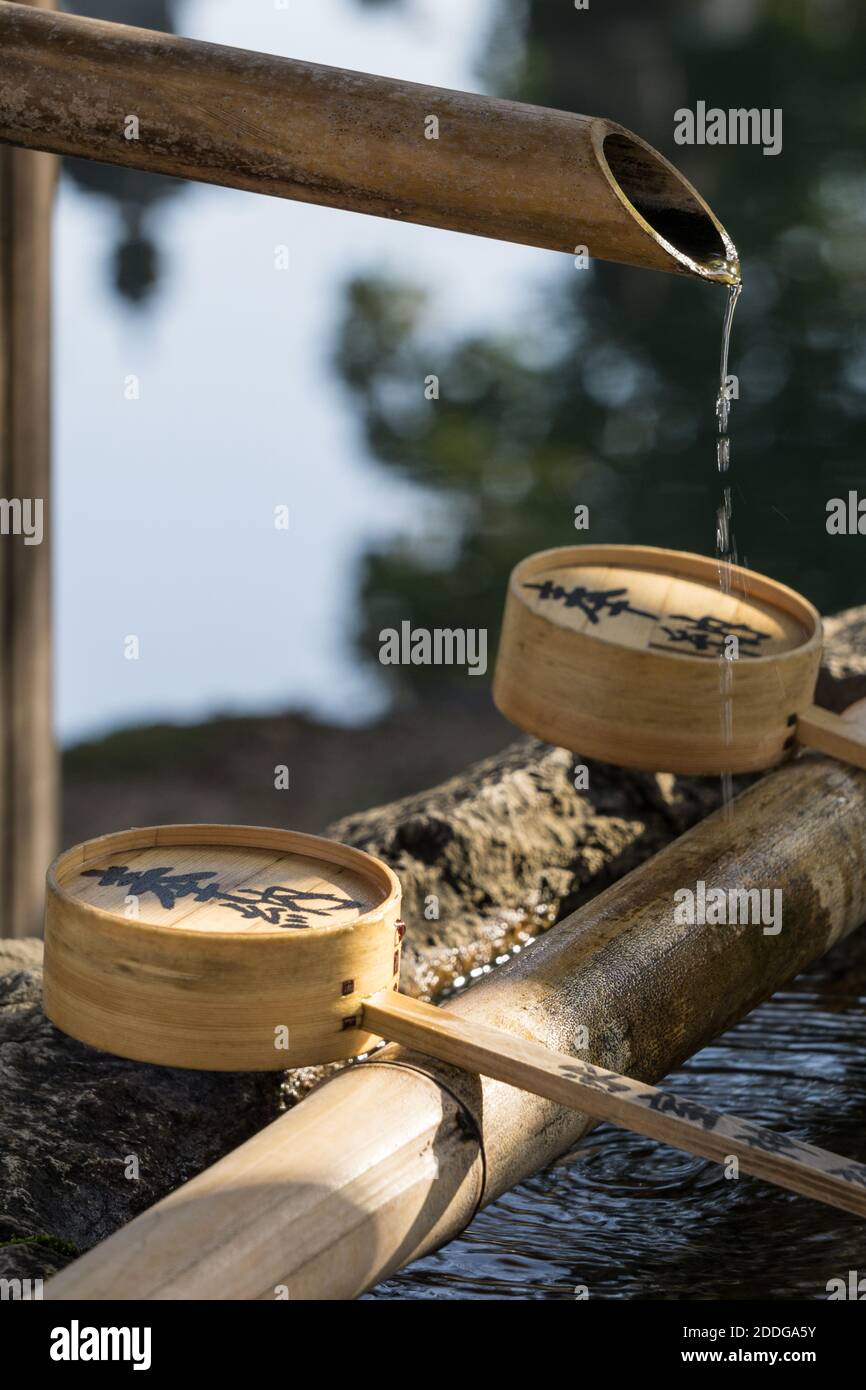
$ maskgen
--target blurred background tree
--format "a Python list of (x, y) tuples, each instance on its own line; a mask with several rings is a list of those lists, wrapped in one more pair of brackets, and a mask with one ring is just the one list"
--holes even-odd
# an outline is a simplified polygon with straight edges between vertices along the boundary
[[(866, 62), (866, 12), (857, 0), (629, 0), (578, 12), (563, 0), (501, 0), (480, 74), (489, 90), (525, 101), (612, 117), (666, 152), (702, 192), (731, 232), (742, 256), (745, 287), (735, 325), (731, 370), (739, 376), (741, 394), (731, 414), (734, 534), (740, 561), (801, 589), (826, 612), (865, 601), (860, 540), (826, 535), (826, 501), (858, 486), (866, 406), (866, 255), (866, 106), (861, 78)], [(394, 546), (366, 557), (358, 645), (365, 659), (376, 660), (380, 629), (406, 619), (423, 627), (485, 626), (497, 633), (508, 569), (531, 550), (578, 541), (647, 543), (713, 553), (715, 513), (719, 498), (713, 411), (724, 292), (689, 280), (600, 263), (581, 272), (564, 256), (556, 280), (530, 305), (520, 333), (444, 343), (425, 324), (425, 288), (371, 276), (350, 283), (335, 361), (357, 403), (371, 450), (388, 468), (439, 492), (443, 506), (432, 510), (426, 545)], [(701, 100), (709, 106), (783, 109), (783, 150), (772, 157), (753, 146), (675, 147), (673, 112)], [(451, 668), (405, 667), (389, 669), (398, 686), (469, 683), (465, 673)], [(574, 532), (573, 510), (580, 502), (590, 507), (590, 531)], [(424, 382), (431, 373), (439, 377), (439, 400), (425, 400)]]

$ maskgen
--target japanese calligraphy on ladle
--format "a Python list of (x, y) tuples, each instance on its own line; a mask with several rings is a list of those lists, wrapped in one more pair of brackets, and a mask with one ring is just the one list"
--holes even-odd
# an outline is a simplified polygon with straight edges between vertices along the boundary
[(328, 918), (334, 911), (354, 908), (363, 909), (366, 905), (345, 895), (329, 891), (303, 891), (287, 885), (275, 885), (267, 887), (239, 887), (228, 889), (213, 881), (217, 871), (205, 870), (174, 874), (171, 866), (151, 867), (136, 871), (124, 865), (112, 865), (108, 867), (83, 870), (83, 876), (98, 878), (100, 886), (119, 886), (128, 888), (130, 894), (140, 898), (151, 893), (163, 909), (173, 909), (182, 898), (198, 904), (212, 903), (238, 913), (242, 919), (275, 927), (299, 929), (317, 924), (315, 919)]
[(726, 638), (737, 637), (740, 656), (755, 656), (761, 654), (761, 644), (770, 640), (772, 634), (745, 623), (726, 622), (724, 618), (708, 614), (654, 613), (635, 606), (631, 603), (628, 588), (595, 589), (577, 583), (569, 588), (551, 579), (538, 583), (527, 583), (524, 587), (537, 591), (539, 601), (553, 601), (582, 614), (591, 626), (626, 615), (648, 620), (654, 624), (646, 645), (652, 648), (701, 656), (715, 657), (724, 655)]

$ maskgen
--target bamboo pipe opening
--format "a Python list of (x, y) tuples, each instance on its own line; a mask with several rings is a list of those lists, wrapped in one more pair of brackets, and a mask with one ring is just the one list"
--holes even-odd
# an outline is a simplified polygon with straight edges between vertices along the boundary
[[(609, 120), (240, 50), (77, 16), (0, 2), (0, 141), (369, 214), (564, 252), (585, 244), (592, 258), (682, 274), (729, 286), (740, 281), (737, 249), (712, 211), (678, 170), (640, 137)], [(118, 112), (135, 112), (145, 136), (128, 142), (118, 132)], [(442, 143), (423, 140), (424, 122), (431, 111), (442, 120)]]
[(599, 163), (614, 192), (630, 213), (637, 217), (648, 233), (693, 274), (726, 283), (738, 283), (741, 277), (738, 253), (729, 236), (700, 195), (678, 170), (651, 147), (629, 132), (608, 127), (605, 133), (599, 132), (594, 143)]

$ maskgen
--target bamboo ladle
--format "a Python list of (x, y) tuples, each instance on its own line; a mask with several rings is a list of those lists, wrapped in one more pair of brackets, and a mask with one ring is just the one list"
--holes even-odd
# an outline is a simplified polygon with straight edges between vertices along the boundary
[(822, 624), (817, 610), (801, 595), (774, 580), (738, 566), (723, 566), (709, 557), (646, 546), (586, 545), (539, 551), (520, 562), (510, 575), (493, 686), (494, 703), (516, 726), (556, 746), (617, 765), (651, 771), (703, 775), (764, 770), (779, 763), (799, 746), (819, 750), (866, 769), (866, 737), (841, 717), (813, 703), (822, 651)]
[(276, 1070), (356, 1057), (388, 1039), (716, 1162), (735, 1158), (744, 1172), (860, 1216), (866, 1216), (866, 1166), (495, 1028), (484, 1026), (398, 993), (401, 940), (400, 885), (390, 868), (368, 854), (334, 842), (286, 831), (232, 826), (191, 825), (138, 829), (95, 839), (62, 854), (49, 871), (47, 882), (44, 997), (46, 1013), (57, 1026), (81, 1041), (121, 1056), (166, 1065), (218, 1070)]

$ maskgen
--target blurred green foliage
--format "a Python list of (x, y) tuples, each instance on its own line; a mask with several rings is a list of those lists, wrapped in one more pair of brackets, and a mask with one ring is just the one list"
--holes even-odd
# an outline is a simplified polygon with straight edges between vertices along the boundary
[[(734, 237), (742, 258), (745, 286), (735, 324), (731, 368), (741, 381), (731, 425), (734, 532), (740, 561), (797, 587), (827, 612), (866, 601), (866, 538), (826, 535), (826, 500), (863, 485), (861, 453), (866, 427), (866, 9), (859, 0), (622, 0), (578, 12), (565, 0), (500, 0), (481, 72), (496, 94), (616, 119), (660, 148), (693, 180)], [(426, 288), (370, 278), (349, 284), (336, 364), (355, 396), (371, 449), (387, 467), (432, 489), (427, 541), (370, 554), (365, 561), (359, 645), (366, 658), (376, 659), (379, 629), (407, 619), (420, 626), (485, 626), (497, 633), (508, 569), (530, 550), (582, 541), (624, 541), (671, 546), (712, 554), (720, 483), (715, 467), (714, 401), (724, 293), (718, 288), (669, 275), (598, 263), (581, 272), (562, 256), (549, 285), (513, 334), (445, 343), (425, 323)], [(758, 147), (676, 147), (673, 112), (700, 100), (709, 106), (783, 109), (783, 153), (767, 158)], [(410, 666), (389, 671), (403, 682), (467, 680), (461, 671)], [(590, 505), (591, 530), (574, 532), (573, 508)], [(432, 372), (440, 377), (440, 400), (424, 400), (424, 380)]]

